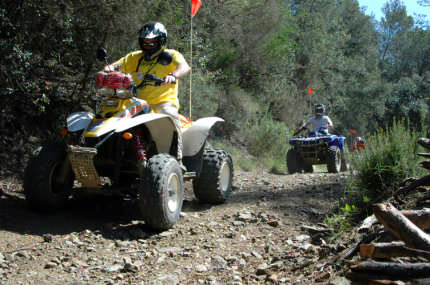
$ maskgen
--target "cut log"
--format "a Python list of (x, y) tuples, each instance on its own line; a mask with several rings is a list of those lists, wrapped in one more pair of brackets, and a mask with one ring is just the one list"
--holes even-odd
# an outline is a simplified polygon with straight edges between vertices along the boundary
[(394, 193), (393, 195), (395, 198), (399, 195), (401, 194), (405, 195), (407, 194), (416, 188), (420, 186), (429, 186), (430, 184), (430, 175), (428, 175), (421, 178), (415, 179), (417, 178), (412, 179), (410, 178), (406, 180), (404, 180), (408, 182), (411, 181), (411, 183), (406, 186), (399, 187)]
[(392, 205), (388, 203), (386, 204), (379, 203), (373, 206), (373, 210), (375, 215), (378, 219), (384, 226), (388, 230), (398, 238), (404, 242), (409, 247), (430, 251), (430, 235), (427, 234), (408, 219), (398, 210)]
[(418, 140), (418, 144), (419, 144), (424, 147), (428, 149), (430, 149), (430, 139), (426, 138), (421, 138)]
[(377, 258), (405, 257), (422, 257), (430, 261), (430, 251), (427, 251), (409, 248), (402, 242), (392, 242), (390, 243), (382, 243), (362, 244), (360, 247), (360, 256), (364, 257)]
[(368, 261), (364, 261), (350, 267), (351, 272), (359, 272), (371, 275), (374, 274), (381, 277), (373, 279), (386, 280), (406, 280), (415, 279), (430, 278), (430, 263), (402, 263), (384, 262)]
[[(430, 229), (430, 208), (425, 208), (421, 210), (402, 210), (401, 213), (418, 227), (425, 230)], [(371, 215), (364, 220), (363, 221), (361, 225), (358, 229), (359, 234), (360, 233), (364, 233), (369, 232), (369, 231), (371, 227), (379, 222), (375, 215)]]

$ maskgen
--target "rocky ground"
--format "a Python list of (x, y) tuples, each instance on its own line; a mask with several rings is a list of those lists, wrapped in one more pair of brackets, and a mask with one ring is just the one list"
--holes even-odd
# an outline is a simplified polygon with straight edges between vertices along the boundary
[(129, 201), (113, 201), (107, 198), (82, 201), (73, 201), (63, 210), (54, 214), (38, 214), (27, 209), (19, 180), (8, 179), (0, 181), (0, 186), (3, 191), (0, 201), (0, 284), (317, 284), (349, 284), (342, 276), (342, 265), (335, 260), (349, 244), (331, 240), (328, 229), (321, 223), (326, 215), (338, 206), (343, 193), (342, 183), (347, 174), (329, 174), (325, 172), (317, 172), (310, 174), (276, 175), (261, 171), (257, 172), (240, 172), (235, 174), (234, 191), (228, 201), (221, 205), (198, 204), (188, 183), (181, 219), (175, 227), (162, 233), (153, 233), (146, 228), (144, 222), (136, 219), (135, 206)]

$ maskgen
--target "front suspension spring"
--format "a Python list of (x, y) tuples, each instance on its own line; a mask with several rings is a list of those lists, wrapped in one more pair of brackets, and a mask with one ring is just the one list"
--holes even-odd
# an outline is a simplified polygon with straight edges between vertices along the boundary
[(147, 156), (144, 141), (142, 132), (139, 130), (135, 130), (133, 133), (133, 137), (132, 139), (133, 145), (137, 160), (146, 160), (147, 158)]

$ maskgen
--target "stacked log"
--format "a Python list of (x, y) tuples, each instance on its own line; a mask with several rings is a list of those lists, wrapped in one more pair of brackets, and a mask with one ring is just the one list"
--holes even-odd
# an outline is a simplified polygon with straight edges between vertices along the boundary
[[(392, 240), (387, 242), (367, 241), (366, 237), (355, 247), (364, 261), (353, 262), (345, 276), (356, 284), (430, 284), (430, 233), (430, 208), (425, 208), (414, 210), (399, 210), (389, 202), (373, 204), (373, 215), (366, 218), (358, 229), (358, 233), (369, 234), (376, 225), (383, 226), (381, 232), (388, 233), (392, 236)], [(406, 196), (414, 190), (424, 192), (423, 197), (430, 197), (430, 192), (426, 186), (430, 186), (430, 174), (421, 178), (407, 178), (393, 194), (393, 202), (401, 204)], [(417, 142), (430, 150), (430, 139), (422, 138)], [(425, 161), (420, 163), (423, 168), (430, 169), (430, 161)], [(420, 156), (430, 158), (430, 154), (421, 154)]]

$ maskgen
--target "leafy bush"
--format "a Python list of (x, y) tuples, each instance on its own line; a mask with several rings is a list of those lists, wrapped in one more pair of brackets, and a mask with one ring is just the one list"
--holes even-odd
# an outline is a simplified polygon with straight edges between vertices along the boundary
[(288, 128), (286, 127), (284, 123), (275, 121), (263, 115), (262, 117), (253, 119), (247, 128), (243, 128), (239, 131), (242, 138), (248, 151), (251, 155), (259, 158), (259, 162), (276, 172), (280, 172), (282, 168), (285, 168), (285, 155), (289, 147), (285, 137), (289, 132)]
[[(368, 214), (369, 205), (382, 201), (390, 197), (393, 191), (399, 187), (399, 183), (409, 176), (419, 176), (424, 173), (424, 169), (418, 166), (419, 158), (416, 154), (419, 146), (417, 142), (420, 133), (408, 129), (408, 125), (403, 121), (398, 121), (386, 129), (380, 129), (366, 141), (366, 149), (360, 152), (350, 154), (352, 175), (347, 181), (345, 192), (345, 202), (351, 205), (348, 211), (342, 210), (336, 215), (343, 217), (344, 223), (349, 223), (351, 219), (362, 218), (363, 214)], [(329, 221), (334, 219), (339, 221), (343, 219), (338, 218), (331, 217), (327, 219)]]
[(395, 122), (392, 127), (385, 130), (380, 129), (366, 141), (366, 151), (362, 152), (360, 157), (353, 161), (354, 168), (358, 171), (358, 175), (351, 177), (355, 180), (354, 188), (363, 189), (363, 196), (373, 202), (389, 197), (394, 189), (397, 188), (399, 183), (408, 176), (414, 176), (423, 173), (423, 169), (418, 166), (419, 157), (415, 156), (419, 146), (417, 142), (419, 135), (416, 131), (410, 131), (404, 122)]

